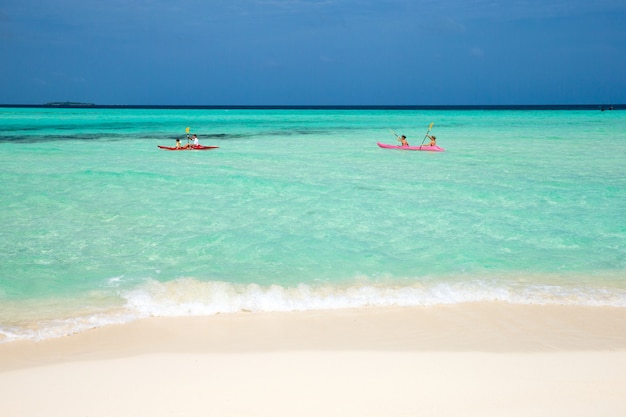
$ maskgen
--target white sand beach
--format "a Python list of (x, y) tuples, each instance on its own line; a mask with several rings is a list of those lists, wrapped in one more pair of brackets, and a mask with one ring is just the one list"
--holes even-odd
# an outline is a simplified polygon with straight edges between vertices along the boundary
[(22, 341), (0, 344), (0, 415), (16, 417), (82, 417), (249, 416), (259, 417), (470, 416), (626, 416), (626, 308), (517, 305), (484, 303), (450, 306), (364, 309), (281, 313), (242, 313), (205, 317), (144, 319), (130, 324), (105, 327), (62, 338), (38, 342)]

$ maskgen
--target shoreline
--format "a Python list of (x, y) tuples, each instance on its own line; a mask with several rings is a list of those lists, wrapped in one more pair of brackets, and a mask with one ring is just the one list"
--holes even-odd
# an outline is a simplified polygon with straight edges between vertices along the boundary
[(242, 416), (356, 416), (423, 415), (443, 416), (482, 415), (614, 416), (626, 413), (626, 308), (519, 305), (496, 303), (477, 303), (449, 306), (381, 308), (278, 313), (235, 313), (204, 317), (150, 318), (123, 325), (112, 325), (61, 338), (42, 341), (15, 341), (0, 345), (0, 387), (6, 399), (0, 406), (0, 414), (27, 416), (101, 415), (106, 416), (201, 416), (205, 415)]

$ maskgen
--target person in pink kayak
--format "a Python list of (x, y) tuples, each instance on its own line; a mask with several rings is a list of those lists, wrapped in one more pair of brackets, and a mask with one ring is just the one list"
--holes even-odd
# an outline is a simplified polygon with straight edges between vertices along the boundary
[(401, 146), (406, 147), (410, 146), (409, 145), (408, 140), (407, 142), (406, 137), (405, 135), (401, 135), (397, 140), (401, 142)]
[(436, 136), (432, 135), (432, 136), (427, 134), (426, 137), (430, 139), (430, 143), (426, 146), (436, 146)]

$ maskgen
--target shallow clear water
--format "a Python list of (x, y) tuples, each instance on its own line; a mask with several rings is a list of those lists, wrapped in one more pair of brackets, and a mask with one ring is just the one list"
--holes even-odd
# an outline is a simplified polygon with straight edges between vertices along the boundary
[[(186, 315), (248, 310), (294, 310), (379, 305), (422, 305), (495, 300), (516, 303), (549, 303), (626, 306), (626, 113), (621, 111), (561, 110), (405, 110), (257, 109), (253, 110), (59, 109), (4, 109), (0, 109), (0, 208), (4, 216), (0, 229), (0, 339), (43, 338), (150, 315)], [(393, 132), (406, 134), (411, 145), (420, 145), (431, 121), (443, 153), (401, 151), (377, 148), (376, 142), (396, 143)], [(215, 151), (160, 151), (156, 144), (173, 146), (176, 136), (186, 142), (185, 129), (188, 125), (204, 145), (220, 146)]]

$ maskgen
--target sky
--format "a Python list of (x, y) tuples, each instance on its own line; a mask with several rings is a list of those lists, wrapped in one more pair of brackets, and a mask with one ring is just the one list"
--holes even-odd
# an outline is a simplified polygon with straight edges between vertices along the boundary
[(113, 105), (491, 105), (538, 104), (626, 104), (626, 0), (157, 0), (0, 0), (0, 104), (38, 104), (69, 101)]

